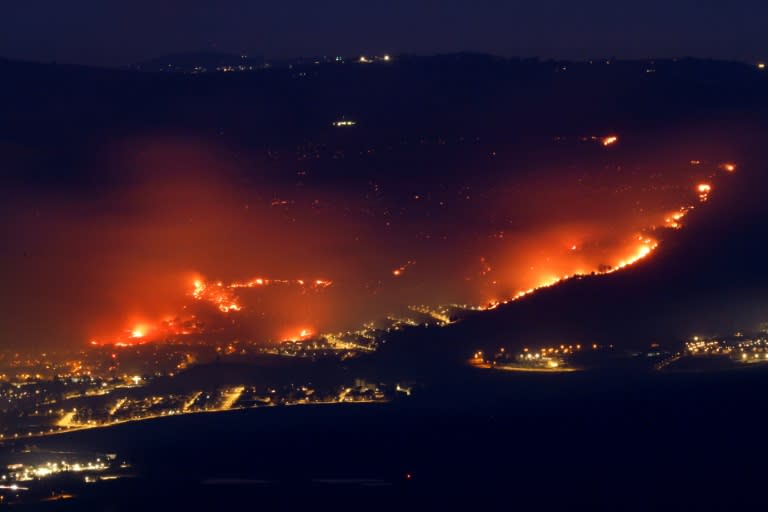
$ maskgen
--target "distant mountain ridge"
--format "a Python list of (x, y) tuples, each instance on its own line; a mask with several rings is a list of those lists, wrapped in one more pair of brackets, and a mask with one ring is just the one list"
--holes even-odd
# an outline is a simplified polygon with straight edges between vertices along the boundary
[(130, 68), (141, 71), (166, 72), (176, 72), (187, 73), (211, 71), (222, 71), (230, 68), (240, 70), (253, 70), (262, 68), (265, 62), (264, 57), (215, 51), (194, 51), (162, 56), (135, 64)]
[(391, 335), (377, 354), (381, 367), (421, 375), (449, 371), (477, 350), (495, 353), (503, 346), (508, 350), (564, 344), (588, 344), (613, 345), (618, 351), (647, 349), (657, 342), (665, 349), (679, 350), (682, 341), (697, 335), (722, 335), (761, 328), (768, 319), (768, 275), (764, 258), (768, 237), (768, 206), (759, 191), (765, 170), (760, 166), (765, 160), (764, 150), (757, 149), (744, 163), (742, 172), (717, 180), (717, 195), (687, 218), (683, 229), (665, 233), (657, 250), (650, 256), (614, 273), (573, 278), (490, 310), (466, 312), (453, 324), (443, 328), (413, 328)]
[(755, 155), (741, 175), (724, 176), (712, 201), (691, 214), (682, 230), (668, 233), (654, 254), (616, 273), (572, 279), (489, 311), (471, 313), (460, 322), (448, 328), (453, 331), (449, 337), (477, 344), (481, 348), (532, 346), (554, 343), (596, 342), (626, 348), (644, 348), (655, 342), (668, 346), (694, 335), (715, 335), (756, 328), (768, 319), (768, 275), (765, 271), (765, 255), (768, 227), (763, 220), (768, 217), (768, 206), (755, 191), (763, 179), (762, 158)]

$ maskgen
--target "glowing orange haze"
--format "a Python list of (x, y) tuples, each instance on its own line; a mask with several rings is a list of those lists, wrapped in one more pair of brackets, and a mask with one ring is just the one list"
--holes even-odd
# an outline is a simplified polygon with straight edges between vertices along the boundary
[[(17, 222), (28, 258), (18, 265), (19, 278), (13, 289), (52, 300), (49, 310), (64, 336), (126, 344), (160, 339), (169, 335), (223, 332), (237, 319), (240, 335), (263, 340), (301, 339), (317, 332), (354, 328), (412, 304), (490, 304), (508, 300), (571, 275), (613, 271), (645, 257), (657, 247), (658, 235), (652, 228), (678, 228), (697, 198), (703, 201), (714, 191), (710, 182), (691, 181), (692, 163), (669, 165), (668, 183), (642, 174), (631, 176), (554, 170), (514, 179), (503, 176), (487, 186), (476, 185), (467, 193), (424, 191), (417, 182), (390, 187), (388, 200), (373, 204), (354, 184), (341, 191), (278, 184), (259, 176), (247, 163), (229, 161), (219, 151), (193, 140), (160, 139), (133, 141), (117, 149), (110, 177), (121, 184), (74, 203), (50, 199), (35, 214), (20, 212)], [(732, 173), (736, 165), (715, 163), (709, 166)], [(624, 142), (608, 151), (597, 144), (595, 151), (611, 153), (622, 149)], [(34, 323), (32, 312), (20, 309), (20, 316)], [(606, 147), (619, 140), (613, 136), (601, 141)]]

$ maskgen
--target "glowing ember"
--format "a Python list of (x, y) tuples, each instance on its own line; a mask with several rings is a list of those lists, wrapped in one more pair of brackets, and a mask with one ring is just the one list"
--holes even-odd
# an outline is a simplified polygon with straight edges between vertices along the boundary
[(484, 256), (480, 258), (481, 270), (480, 274), (484, 276), (490, 273), (493, 269), (492, 267)]
[(224, 287), (228, 289), (245, 288), (253, 288), (265, 286), (295, 286), (307, 288), (325, 288), (330, 286), (334, 283), (330, 280), (320, 279), (311, 280), (297, 279), (276, 279), (256, 278), (249, 281), (236, 281)]
[(695, 188), (698, 192), (700, 202), (706, 202), (712, 189), (711, 185), (707, 183), (701, 183)]
[(409, 260), (403, 265), (397, 268), (392, 271), (392, 275), (396, 277), (400, 276), (405, 272), (408, 267), (416, 263), (414, 260)]
[(691, 207), (684, 207), (676, 211), (669, 214), (665, 217), (664, 222), (665, 227), (674, 229), (678, 229), (682, 227), (681, 220), (688, 212)]

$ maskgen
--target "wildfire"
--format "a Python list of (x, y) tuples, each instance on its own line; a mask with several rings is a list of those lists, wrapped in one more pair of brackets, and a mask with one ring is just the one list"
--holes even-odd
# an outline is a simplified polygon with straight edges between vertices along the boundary
[(124, 330), (120, 335), (102, 339), (97, 337), (90, 340), (90, 344), (94, 346), (111, 345), (119, 348), (130, 347), (154, 341), (159, 334), (172, 334), (173, 329), (166, 323), (160, 323), (142, 322)]
[[(198, 277), (192, 280), (189, 296), (196, 301), (206, 302), (215, 306), (218, 311), (224, 314), (243, 311), (244, 307), (236, 293), (236, 289), (275, 286), (294, 286), (303, 291), (317, 291), (333, 286), (333, 281), (326, 279), (272, 279), (260, 277), (245, 281), (237, 281), (226, 284), (222, 281), (208, 282), (202, 277)], [(167, 316), (161, 321), (143, 321), (139, 324), (124, 330), (121, 335), (109, 337), (105, 339), (95, 338), (90, 340), (91, 344), (96, 346), (107, 344), (119, 347), (128, 347), (143, 343), (160, 340), (170, 336), (185, 335), (200, 332), (200, 326), (194, 314), (181, 317)], [(311, 329), (305, 328), (291, 335), (290, 339), (303, 339), (311, 337), (315, 332)]]
[(226, 313), (233, 311), (241, 311), (242, 307), (238, 302), (237, 298), (231, 290), (229, 286), (226, 286), (220, 281), (211, 286), (199, 279), (195, 279), (193, 283), (192, 297), (196, 300), (209, 302), (215, 305), (221, 312)]
[[(650, 255), (659, 245), (657, 240), (642, 234), (637, 234), (638, 245), (629, 257), (618, 261), (614, 265), (595, 272), (597, 274), (609, 274), (625, 268)], [(491, 300), (484, 306), (480, 306), (479, 309), (495, 309), (499, 304), (503, 304), (520, 299), (541, 289), (553, 286), (563, 281), (583, 275), (582, 271), (571, 274), (544, 278), (534, 287), (519, 291), (507, 300)], [(694, 206), (684, 206), (664, 217), (664, 227), (675, 229), (682, 227), (681, 221)], [(714, 188), (710, 183), (703, 182), (696, 185), (695, 189), (701, 202), (705, 202)], [(733, 172), (736, 167), (731, 163), (725, 163), (720, 167), (727, 172)], [(579, 248), (575, 243), (568, 246), (571, 251), (575, 251)], [(699, 160), (692, 160), (691, 164), (699, 165)], [(613, 137), (608, 137), (603, 140), (603, 145), (607, 141)], [(607, 143), (609, 144), (615, 142), (615, 140)]]
[(307, 280), (303, 279), (271, 279), (258, 277), (248, 281), (236, 281), (226, 286), (227, 289), (248, 288), (255, 288), (264, 286), (285, 285), (291, 285), (306, 288), (326, 288), (332, 285), (333, 281), (322, 279)]
[[(633, 253), (628, 257), (619, 261), (614, 265), (603, 270), (597, 271), (594, 274), (608, 274), (616, 272), (635, 263), (651, 254), (658, 246), (658, 241), (645, 235), (640, 234), (636, 236), (638, 245)], [(488, 302), (483, 306), (479, 306), (478, 309), (488, 310), (494, 309), (500, 305), (515, 301), (532, 294), (541, 289), (548, 288), (570, 279), (582, 276), (584, 272), (574, 272), (574, 273), (558, 276), (552, 276), (542, 279), (536, 286), (523, 290), (519, 291), (507, 300), (493, 300)], [(572, 245), (570, 249), (575, 250), (576, 246)]]
[(312, 338), (315, 334), (314, 329), (305, 327), (303, 328), (297, 329), (283, 336), (282, 341), (303, 341)]
[(322, 279), (307, 280), (301, 279), (271, 279), (259, 277), (246, 281), (237, 281), (227, 284), (220, 281), (210, 285), (201, 279), (194, 279), (193, 284), (192, 297), (197, 300), (211, 302), (223, 313), (243, 311), (243, 307), (233, 290), (244, 288), (248, 289), (275, 285), (296, 286), (305, 289), (317, 289), (326, 288), (332, 285), (333, 281)]
[[(483, 309), (493, 309), (499, 305), (520, 299), (537, 291), (588, 274), (607, 274), (619, 271), (651, 255), (658, 248), (659, 242), (650, 236), (652, 224), (666, 228), (678, 229), (682, 227), (682, 220), (693, 207), (695, 200), (691, 194), (688, 199), (690, 204), (662, 216), (663, 210), (652, 210), (652, 220), (642, 228), (643, 224), (634, 224), (629, 233), (636, 233), (630, 241), (616, 239), (613, 232), (589, 224), (560, 227), (546, 232), (540, 237), (537, 231), (533, 250), (526, 247), (508, 259), (515, 265), (515, 281), (504, 282), (499, 275), (510, 267), (497, 254), (489, 254), (490, 258), (472, 253), (471, 268), (470, 286), (482, 287), (482, 298), (493, 297)], [(236, 313), (249, 309), (247, 299), (257, 293), (240, 290), (285, 287), (305, 293), (319, 293), (335, 284), (332, 280), (305, 275), (300, 278), (282, 279), (264, 272), (250, 279), (231, 281), (210, 281), (201, 276), (186, 282), (179, 293), (212, 307), (189, 309), (200, 316), (200, 320), (188, 321), (189, 316), (178, 319), (153, 322), (144, 318), (131, 318), (124, 326), (121, 334), (109, 342), (118, 346), (128, 346), (165, 339), (172, 340), (174, 335), (203, 332), (203, 329), (218, 329), (220, 325), (237, 325), (240, 319)], [(419, 254), (420, 260), (429, 261), (418, 249), (389, 261), (390, 265), (402, 263), (394, 268), (390, 266), (379, 267), (384, 277), (389, 270), (394, 278), (402, 278), (417, 261), (405, 258)], [(280, 328), (269, 331), (268, 337), (297, 341), (316, 337), (314, 329), (304, 327), (281, 332)], [(300, 317), (287, 321), (312, 323), (324, 330), (316, 302), (310, 308), (296, 308)], [(713, 182), (688, 182), (686, 189), (692, 187), (701, 202), (707, 201), (713, 191)], [(409, 288), (396, 287), (403, 284), (402, 280), (390, 279), (390, 284), (380, 279), (376, 288), (392, 295), (400, 289), (411, 292)], [(606, 147), (618, 143), (618, 136), (610, 135), (602, 138), (594, 137), (591, 141), (592, 150), (600, 152), (598, 142)], [(226, 322), (207, 321), (211, 311), (230, 315)], [(289, 296), (281, 291), (275, 295), (280, 297), (279, 307), (294, 307)], [(721, 172), (734, 172), (737, 165), (728, 162), (720, 164)], [(432, 269), (425, 265), (424, 270), (408, 276), (408, 280), (419, 278)], [(715, 180), (715, 176), (702, 174), (699, 179)], [(503, 243), (492, 241), (491, 252)], [(701, 165), (701, 160), (690, 160), (691, 165)], [(272, 322), (268, 312), (263, 323)], [(519, 266), (525, 272), (516, 272)], [(529, 265), (532, 273), (526, 274)], [(607, 227), (615, 229), (615, 223)]]
[(673, 212), (665, 217), (664, 222), (665, 227), (674, 229), (678, 229), (682, 226), (681, 221), (683, 217), (687, 214), (691, 207), (682, 207), (677, 211)]
[(206, 287), (204, 283), (198, 279), (193, 282), (193, 286), (194, 288), (192, 294), (195, 299), (201, 299)]
[(707, 201), (710, 193), (712, 189), (711, 185), (707, 183), (701, 183), (697, 185), (696, 189), (698, 193), (700, 202), (704, 202)]
[(633, 264), (649, 255), (652, 251), (658, 247), (658, 243), (654, 240), (650, 239), (645, 239), (642, 245), (637, 249), (635, 254), (624, 260), (619, 261), (615, 266), (601, 273), (607, 274), (615, 272), (628, 266)]
[(614, 135), (609, 135), (611, 136), (607, 136), (602, 139), (601, 140), (602, 146), (607, 147), (614, 144), (618, 141), (618, 136)]

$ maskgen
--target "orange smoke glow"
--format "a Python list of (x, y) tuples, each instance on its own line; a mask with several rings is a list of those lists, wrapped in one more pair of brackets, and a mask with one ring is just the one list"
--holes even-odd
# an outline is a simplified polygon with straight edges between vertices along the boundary
[[(596, 274), (609, 274), (620, 270), (632, 265), (651, 254), (658, 246), (658, 242), (650, 237), (641, 235), (636, 236), (637, 243), (628, 256), (615, 262), (613, 266), (607, 267), (594, 272)], [(503, 300), (494, 299), (487, 301), (485, 306), (480, 306), (479, 309), (495, 309), (500, 304), (505, 304), (522, 298), (532, 294), (539, 290), (553, 286), (569, 279), (584, 275), (580, 270), (572, 273), (559, 276), (550, 276), (542, 279), (534, 286), (530, 288), (516, 292), (511, 298)]]
[(314, 329), (306, 327), (292, 329), (282, 336), (282, 341), (303, 341), (312, 338), (315, 334)]
[[(303, 339), (308, 333), (349, 331), (413, 304), (498, 304), (575, 276), (608, 273), (650, 256), (663, 236), (653, 229), (681, 228), (691, 205), (715, 193), (719, 178), (706, 174), (714, 169), (726, 181), (732, 154), (714, 155), (705, 147), (679, 148), (680, 140), (666, 141), (671, 150), (648, 156), (645, 146), (630, 156), (636, 137), (619, 140), (607, 130), (578, 147), (574, 160), (560, 150), (550, 158), (548, 151), (518, 159), (500, 151), (492, 171), (481, 167), (484, 158), (438, 173), (427, 183), (408, 168), (394, 176), (386, 172), (335, 186), (304, 181), (299, 189), (291, 172), (278, 174), (266, 164), (243, 165), (242, 153), (234, 160), (196, 141), (157, 140), (132, 142), (106, 167), (125, 184), (82, 199), (82, 208), (65, 196), (22, 206), (7, 225), (7, 239), (30, 256), (16, 257), (7, 267), (19, 270), (6, 276), (9, 297), (33, 297), (45, 303), (48, 339), (129, 345), (162, 341), (179, 342), (182, 335), (193, 341)], [(24, 311), (37, 309), (9, 304), (6, 323), (32, 330), (41, 320)], [(694, 169), (689, 162), (692, 155), (701, 161)], [(279, 207), (272, 206), (273, 198), (282, 198)], [(316, 164), (301, 160), (302, 169)]]

